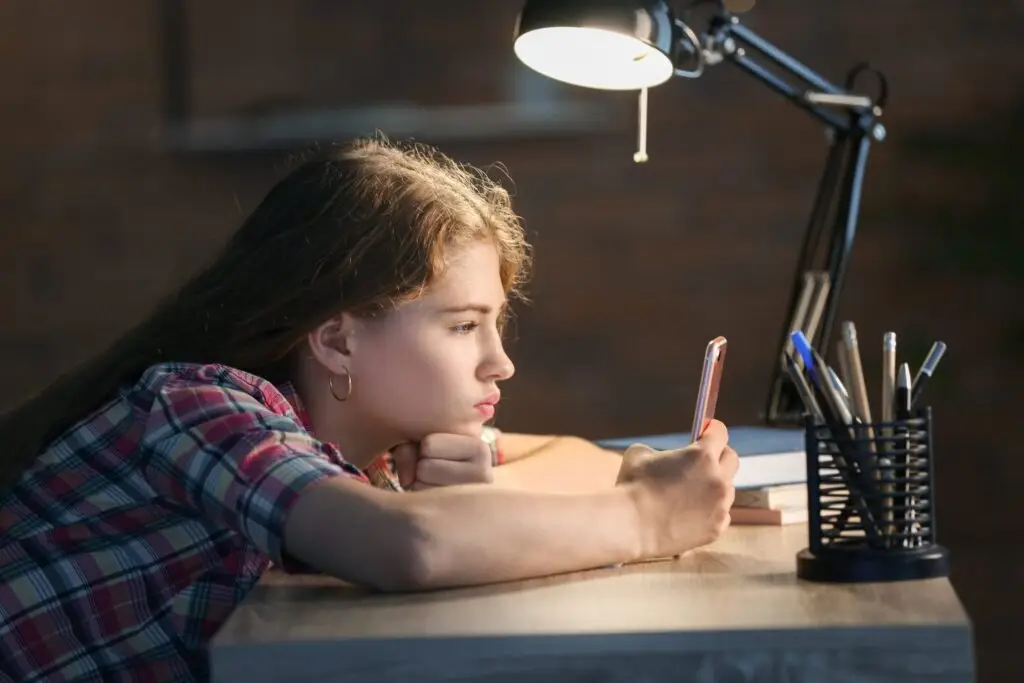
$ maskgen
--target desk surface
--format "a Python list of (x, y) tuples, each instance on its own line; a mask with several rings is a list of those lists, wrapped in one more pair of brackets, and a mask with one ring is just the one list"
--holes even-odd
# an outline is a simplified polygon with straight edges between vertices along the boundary
[(971, 629), (967, 616), (947, 579), (882, 584), (834, 585), (803, 582), (795, 577), (795, 553), (807, 544), (805, 525), (781, 527), (732, 527), (718, 542), (680, 558), (485, 587), (396, 595), (371, 594), (326, 577), (269, 573), (214, 638), (211, 650), (214, 682), (315, 681), (509, 681), (530, 678), (531, 683), (582, 680), (621, 681), (691, 680), (680, 673), (692, 671), (692, 680), (753, 682), (784, 681), (892, 681), (967, 682), (973, 680)]

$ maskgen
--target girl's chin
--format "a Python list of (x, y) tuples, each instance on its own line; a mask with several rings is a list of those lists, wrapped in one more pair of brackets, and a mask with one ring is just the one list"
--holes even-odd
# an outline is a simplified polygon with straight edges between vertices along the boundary
[(414, 437), (408, 437), (405, 441), (417, 442), (429, 434), (454, 434), (468, 436), (476, 438), (482, 437), (486, 421), (482, 418), (473, 418), (458, 422), (453, 421), (438, 425), (431, 429)]

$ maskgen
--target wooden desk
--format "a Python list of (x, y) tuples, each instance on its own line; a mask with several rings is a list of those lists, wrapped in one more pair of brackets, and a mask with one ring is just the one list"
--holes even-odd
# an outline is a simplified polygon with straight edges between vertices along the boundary
[(795, 553), (807, 543), (805, 525), (783, 527), (732, 527), (719, 542), (674, 561), (655, 562), (493, 586), (404, 595), (368, 594), (326, 577), (269, 574), (214, 638), (211, 653), (214, 683), (339, 682), (527, 681), (531, 683), (586, 681), (658, 682), (662, 681), (760, 683), (777, 681), (819, 683), (900, 682), (965, 683), (973, 680), (972, 628), (950, 584), (946, 579), (891, 584), (835, 585), (805, 583), (795, 579)]

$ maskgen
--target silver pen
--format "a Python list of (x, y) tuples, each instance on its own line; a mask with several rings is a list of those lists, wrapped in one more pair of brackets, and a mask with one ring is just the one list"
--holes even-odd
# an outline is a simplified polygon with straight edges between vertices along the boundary
[(895, 417), (896, 352), (897, 343), (895, 332), (886, 332), (883, 337), (882, 374), (881, 417), (883, 422), (893, 422)]
[(903, 503), (902, 526), (901, 532), (907, 535), (903, 542), (904, 546), (909, 547), (915, 544), (914, 540), (918, 526), (915, 521), (915, 501), (913, 479), (915, 465), (911, 451), (912, 447), (911, 428), (906, 422), (910, 419), (911, 399), (911, 378), (909, 365), (905, 362), (900, 364), (896, 382), (896, 390), (894, 398), (894, 408), (896, 417), (901, 423), (898, 430), (899, 442), (896, 448), (898, 454), (897, 458), (902, 482)]
[(946, 344), (941, 341), (935, 341), (913, 380), (910, 400), (911, 406), (915, 405), (919, 399), (925, 385), (932, 376), (936, 367), (946, 351)]
[[(883, 337), (881, 404), (881, 419), (883, 423), (892, 423), (895, 419), (896, 361), (896, 332), (886, 332)], [(890, 440), (894, 434), (891, 426), (881, 426), (880, 433), (881, 439), (878, 450), (879, 455), (878, 464), (883, 485), (883, 492), (891, 494), (894, 489), (892, 482), (896, 473), (892, 471), (893, 461), (888, 452), (894, 449)], [(887, 514), (887, 521), (893, 520), (895, 516), (892, 509), (894, 502), (889, 494), (885, 499)], [(894, 530), (890, 527), (890, 533)]]

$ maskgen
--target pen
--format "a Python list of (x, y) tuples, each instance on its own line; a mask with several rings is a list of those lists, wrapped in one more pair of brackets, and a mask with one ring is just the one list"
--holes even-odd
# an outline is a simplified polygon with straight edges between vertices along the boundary
[[(896, 332), (886, 332), (883, 336), (881, 392), (881, 421), (886, 424), (880, 428), (881, 439), (878, 450), (883, 454), (894, 450), (894, 445), (890, 440), (893, 435), (892, 423), (895, 419), (894, 409), (896, 374)], [(884, 477), (888, 479), (895, 479), (898, 472), (887, 468), (894, 463), (892, 459), (885, 455), (881, 455), (879, 459), (880, 466), (883, 462), (886, 466)], [(893, 492), (894, 486), (887, 486), (885, 490), (889, 493)], [(895, 503), (889, 495), (889, 507), (894, 507)]]
[[(855, 411), (864, 422), (870, 423), (872, 419), (857, 337), (856, 327), (853, 322), (847, 321), (842, 324), (841, 343), (846, 352), (850, 376), (849, 387)], [(873, 438), (873, 434), (868, 434), (869, 438)]]
[[(876, 459), (864, 453), (865, 450), (874, 453), (874, 441), (870, 427), (864, 426), (859, 417), (855, 415), (850, 403), (850, 398), (843, 383), (832, 368), (826, 366), (825, 371), (835, 393), (837, 411), (842, 422), (851, 426), (850, 436), (854, 439), (853, 449), (859, 453), (857, 457), (863, 472), (865, 465), (870, 472), (872, 479), (879, 481), (884, 478), (887, 483), (881, 484), (882, 492), (891, 493), (892, 489), (891, 481), (892, 475), (887, 469), (891, 462), (888, 458), (882, 457)], [(890, 497), (882, 497), (883, 510), (882, 515), (886, 522), (892, 523), (892, 502)]]
[(847, 404), (837, 387), (837, 382), (842, 386), (834, 372), (814, 349), (808, 346), (808, 350), (818, 374), (813, 378), (818, 384), (819, 390), (823, 395), (835, 419), (842, 427), (848, 438), (855, 437), (851, 431), (854, 420)]
[(834, 437), (839, 437), (840, 427), (844, 422), (838, 413), (835, 396), (829, 385), (828, 381), (823, 375), (827, 366), (817, 353), (813, 349), (804, 333), (798, 330), (791, 334), (791, 339), (794, 348), (801, 358), (809, 380), (808, 386), (812, 397), (820, 397), (820, 401), (814, 400), (822, 416), (823, 422), (827, 424)]
[(801, 330), (797, 330), (791, 333), (790, 338), (794, 348), (797, 352), (813, 383), (818, 384), (817, 372), (812, 354), (812, 348), (805, 334)]
[[(808, 343), (803, 335), (794, 335), (794, 344), (797, 348), (806, 350), (810, 360), (807, 368), (816, 370), (811, 378), (822, 399), (827, 422), (839, 452), (832, 455), (849, 488), (850, 495), (857, 499), (862, 523), (871, 543), (878, 544), (880, 540), (877, 518), (872, 509), (875, 502), (870, 495), (875, 487), (869, 478), (865, 476), (864, 465), (866, 453), (857, 440), (855, 430), (859, 422), (851, 413), (837, 386), (842, 386), (834, 372)], [(883, 509), (882, 518), (887, 516)]]
[[(851, 498), (863, 512), (857, 514), (862, 520), (870, 542), (875, 545), (880, 540), (865, 498), (861, 495), (863, 484), (862, 474), (856, 466), (856, 454), (851, 458), (846, 457), (852, 449), (848, 437), (845, 441), (840, 436), (849, 429), (838, 415), (832, 392), (820, 378), (822, 371), (827, 367), (810, 345), (805, 335), (799, 329), (790, 335), (794, 348), (803, 361), (809, 380), (805, 379), (796, 366), (796, 359), (790, 354), (786, 369), (798, 377), (793, 379), (798, 392), (808, 391), (809, 396), (804, 405), (817, 413), (815, 417), (821, 421), (833, 435), (833, 442), (827, 443), (828, 450), (848, 488)], [(849, 511), (843, 510), (840, 523), (849, 517)]]
[(882, 380), (881, 409), (883, 422), (892, 422), (894, 418), (894, 396), (896, 376), (896, 332), (887, 332), (883, 335)]
[(857, 465), (859, 476), (865, 476), (865, 467), (871, 469), (878, 469), (870, 467), (871, 458), (867, 453), (869, 443), (861, 438), (860, 419), (854, 415), (849, 403), (849, 397), (841, 381), (832, 368), (812, 349), (812, 356), (823, 377), (825, 386), (821, 387), (838, 427), (846, 436), (849, 454)]
[(784, 353), (785, 366), (806, 409), (817, 422), (824, 423), (825, 418), (811, 388), (808, 384), (795, 359), (790, 352)]
[(914, 502), (912, 494), (912, 483), (910, 426), (905, 422), (910, 419), (911, 403), (911, 380), (909, 364), (904, 362), (900, 364), (897, 376), (895, 393), (894, 398), (896, 418), (901, 424), (898, 431), (900, 434), (897, 457), (902, 467), (901, 475), (903, 494), (903, 511), (901, 516), (904, 523), (901, 532), (907, 534), (903, 546), (911, 545), (910, 533), (914, 517)]
[[(811, 386), (797, 364), (797, 360), (792, 352), (784, 353), (785, 366), (806, 409), (812, 416), (816, 423), (827, 425), (831, 429), (835, 421), (824, 414)], [(828, 452), (842, 469), (841, 475), (846, 481), (852, 496), (857, 489), (851, 482), (854, 475), (853, 471), (848, 471), (848, 466), (842, 455), (833, 444), (827, 444)], [(852, 512), (850, 508), (846, 508), (840, 514), (836, 522), (836, 528), (842, 532)]]
[(839, 437), (840, 432), (845, 432), (848, 438), (852, 436), (849, 431), (852, 424), (853, 418), (843, 398), (837, 390), (835, 383), (832, 379), (834, 372), (814, 349), (802, 331), (796, 331), (791, 336), (794, 347), (802, 357), (812, 384), (816, 388), (823, 399), (827, 414), (836, 423), (833, 428), (835, 437)]
[(832, 368), (826, 366), (825, 373), (835, 393), (837, 407), (840, 417), (845, 424), (853, 424), (859, 419), (854, 415), (849, 396), (847, 391), (841, 380)]
[(912, 385), (910, 401), (912, 407), (917, 403), (923, 390), (924, 386), (931, 377), (936, 367), (944, 354), (946, 350), (946, 344), (941, 341), (935, 341), (913, 380)]
[[(841, 348), (847, 359), (847, 364), (851, 378), (849, 384), (854, 412), (866, 423), (862, 430), (868, 445), (868, 451), (873, 454), (877, 454), (879, 450), (876, 445), (874, 429), (870, 426), (872, 416), (859, 348), (856, 326), (852, 321), (844, 321), (841, 327)], [(886, 481), (881, 486), (883, 494), (883, 516), (887, 524), (887, 532), (891, 533), (893, 517), (891, 496), (892, 484), (891, 460), (883, 455), (878, 455), (873, 460), (873, 479), (877, 481)]]

